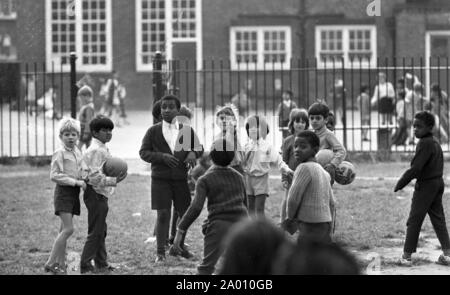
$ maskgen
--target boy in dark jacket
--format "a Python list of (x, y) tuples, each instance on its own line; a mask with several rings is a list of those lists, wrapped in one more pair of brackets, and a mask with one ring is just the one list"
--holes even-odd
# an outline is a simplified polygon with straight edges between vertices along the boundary
[[(152, 209), (157, 211), (156, 230), (157, 252), (156, 262), (161, 262), (165, 260), (165, 249), (168, 236), (170, 221), (170, 213), (172, 202), (179, 216), (182, 216), (190, 204), (191, 199), (187, 179), (187, 174), (189, 167), (194, 167), (197, 159), (203, 154), (203, 147), (200, 143), (196, 134), (190, 126), (179, 124), (177, 119), (181, 106), (179, 99), (175, 96), (171, 95), (167, 95), (161, 99), (161, 116), (163, 120), (148, 129), (143, 139), (141, 148), (139, 152), (141, 159), (151, 164), (151, 199)], [(184, 248), (184, 240), (181, 244), (184, 251), (180, 254), (186, 258), (193, 256)]]
[(399, 261), (402, 265), (411, 266), (411, 256), (416, 250), (422, 224), (427, 213), (440, 242), (443, 253), (438, 259), (437, 263), (446, 265), (450, 265), (450, 244), (449, 235), (447, 230), (442, 200), (444, 190), (443, 171), (443, 153), (440, 144), (432, 135), (432, 131), (435, 124), (434, 117), (431, 113), (424, 111), (416, 113), (413, 123), (414, 134), (419, 140), (413, 160), (412, 158), (411, 166), (402, 176), (398, 181), (394, 189), (394, 193), (404, 188), (412, 179), (416, 179), (410, 212), (407, 223), (407, 230), (403, 256)]

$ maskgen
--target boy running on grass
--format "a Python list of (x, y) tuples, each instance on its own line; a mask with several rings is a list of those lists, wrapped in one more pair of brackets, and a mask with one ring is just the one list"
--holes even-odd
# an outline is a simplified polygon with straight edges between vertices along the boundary
[(413, 123), (414, 134), (419, 140), (416, 149), (415, 155), (411, 162), (411, 167), (401, 177), (394, 188), (394, 192), (401, 190), (414, 178), (417, 180), (414, 189), (410, 212), (407, 223), (407, 229), (406, 238), (404, 246), (404, 252), (399, 262), (403, 265), (408, 266), (412, 265), (411, 257), (412, 253), (416, 252), (421, 227), (427, 213), (428, 214), (442, 248), (443, 254), (439, 256), (437, 263), (445, 265), (450, 265), (450, 242), (446, 224), (442, 202), (442, 198), (444, 190), (443, 171), (443, 153), (440, 144), (432, 135), (432, 131), (435, 124), (434, 116), (431, 113), (424, 111), (416, 113)]
[(248, 216), (246, 205), (246, 194), (244, 181), (242, 175), (234, 169), (229, 166), (235, 156), (233, 144), (224, 139), (219, 139), (214, 142), (210, 152), (210, 156), (214, 164), (204, 175), (199, 178), (196, 184), (194, 200), (179, 223), (173, 246), (177, 251), (182, 252), (181, 244), (182, 238), (187, 230), (200, 214), (204, 205), (206, 198), (208, 199), (208, 215), (207, 219), (203, 225), (202, 231), (204, 235), (204, 251), (203, 260), (197, 269), (199, 275), (211, 275), (215, 270), (215, 266), (222, 253), (222, 241), (231, 227), (240, 220)]

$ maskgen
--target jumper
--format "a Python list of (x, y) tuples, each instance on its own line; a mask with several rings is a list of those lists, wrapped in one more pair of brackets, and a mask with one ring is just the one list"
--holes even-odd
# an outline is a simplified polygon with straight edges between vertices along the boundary
[(335, 203), (334, 197), (330, 183), (330, 175), (325, 171), (321, 165), (316, 162), (307, 162), (305, 163), (301, 163), (295, 170), (291, 187), (288, 194), (287, 203), (287, 219), (296, 219), (299, 221), (311, 223), (332, 222), (332, 208)]
[(417, 145), (415, 154), (411, 162), (411, 166), (401, 177), (398, 182), (398, 188), (401, 189), (407, 185), (411, 180), (415, 178), (419, 181), (428, 180), (438, 178), (442, 178), (443, 174), (443, 156), (442, 149), (438, 141), (430, 133), (424, 137), (420, 139)]
[(233, 221), (240, 219), (248, 214), (245, 204), (246, 196), (243, 178), (240, 173), (229, 167), (224, 167), (213, 165), (204, 175), (199, 178), (196, 184), (194, 199), (179, 223), (178, 228), (182, 230), (187, 230), (200, 214), (202, 210), (206, 198), (208, 198), (207, 208), (208, 206), (208, 221), (219, 219)]
[(60, 185), (71, 186), (76, 186), (77, 180), (81, 180), (84, 176), (86, 167), (82, 159), (82, 155), (80, 150), (76, 146), (72, 149), (67, 148), (66, 146), (62, 145), (62, 147), (54, 152), (51, 163), (50, 175), (50, 179), (56, 183)]
[(340, 165), (345, 158), (346, 156), (346, 151), (342, 144), (339, 142), (333, 132), (326, 128), (325, 124), (322, 128), (314, 131), (319, 138), (320, 140), (320, 149), (329, 149), (333, 151), (334, 155), (333, 159), (331, 160), (331, 164), (332, 164), (336, 167)]

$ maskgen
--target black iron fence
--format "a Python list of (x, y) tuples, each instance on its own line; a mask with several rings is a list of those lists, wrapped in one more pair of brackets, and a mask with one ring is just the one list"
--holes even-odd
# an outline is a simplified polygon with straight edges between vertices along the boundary
[[(436, 133), (445, 152), (450, 152), (448, 92), (450, 88), (449, 62), (447, 58), (416, 59), (377, 59), (376, 65), (364, 64), (361, 60), (348, 62), (338, 61), (323, 66), (315, 59), (291, 60), (288, 67), (276, 63), (264, 64), (264, 68), (257, 68), (248, 62), (234, 65), (227, 60), (205, 60), (200, 63), (194, 60), (184, 61), (155, 59), (154, 68), (162, 67), (162, 71), (153, 71), (149, 79), (153, 79), (154, 99), (166, 93), (173, 93), (179, 96), (182, 102), (192, 110), (194, 115), (192, 123), (207, 146), (218, 128), (215, 124), (214, 115), (217, 106), (233, 102), (239, 109), (242, 123), (247, 116), (258, 113), (267, 117), (272, 131), (269, 136), (274, 145), (280, 146), (282, 141), (279, 116), (289, 115), (277, 112), (282, 100), (282, 92), (289, 89), (293, 94), (292, 100), (301, 108), (306, 108), (318, 100), (326, 102), (336, 117), (335, 134), (349, 151), (363, 151), (372, 152), (380, 150), (396, 152), (411, 152), (415, 147), (411, 136), (410, 123), (401, 120), (420, 109), (433, 111), (438, 122)], [(75, 102), (76, 82), (84, 73), (75, 73), (75, 61), (71, 73), (63, 72), (63, 65), (52, 64), (50, 69), (44, 64), (1, 64), (0, 73), (0, 158), (13, 157), (51, 155), (58, 143), (57, 123), (61, 116), (74, 115), (76, 108)], [(379, 83), (380, 73), (384, 74), (386, 81), (392, 83), (393, 95), (387, 87), (374, 94), (374, 89)], [(399, 130), (406, 132), (401, 139), (391, 137)], [(360, 90), (366, 86), (368, 90), (367, 96), (362, 96)], [(405, 95), (405, 104), (412, 108), (401, 107), (402, 95)], [(388, 107), (382, 93), (389, 93)]]

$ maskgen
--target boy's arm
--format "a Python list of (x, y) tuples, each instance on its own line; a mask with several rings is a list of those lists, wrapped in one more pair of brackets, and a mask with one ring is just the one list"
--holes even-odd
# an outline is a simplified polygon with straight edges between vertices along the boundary
[(287, 197), (286, 218), (289, 219), (294, 219), (300, 205), (306, 188), (308, 184), (311, 180), (311, 176), (307, 169), (304, 166), (300, 165), (295, 172), (292, 184)]
[(77, 179), (74, 178), (70, 176), (63, 172), (63, 159), (62, 154), (59, 150), (53, 154), (51, 163), (50, 178), (52, 181), (60, 185), (69, 186), (76, 186), (77, 184)]
[(103, 172), (103, 165), (107, 159), (107, 155), (102, 150), (96, 149), (98, 150), (93, 150), (89, 152), (89, 153), (85, 155), (84, 160), (88, 168), (88, 174), (87, 176), (89, 184), (96, 186), (116, 186), (117, 182), (117, 177), (112, 177), (106, 176)]
[(411, 163), (411, 167), (407, 170), (404, 173), (398, 181), (394, 189), (394, 193), (395, 192), (404, 188), (412, 179), (416, 178), (425, 165), (428, 161), (431, 156), (432, 147), (427, 144), (429, 142), (422, 142), (420, 141), (417, 146), (415, 155)]
[(271, 148), (271, 162), (276, 164), (279, 170), (284, 174), (291, 172), (291, 173), (293, 172), (289, 167), (283, 160), (282, 156), (274, 149)]
[(334, 154), (334, 156), (330, 163), (336, 167), (338, 167), (346, 157), (346, 151), (344, 147), (337, 139), (334, 134), (330, 133), (327, 137), (327, 140), (331, 147)]
[(374, 105), (377, 103), (378, 97), (378, 85), (376, 85), (374, 89), (374, 92), (371, 100), (371, 104)]
[(153, 147), (152, 138), (154, 136), (150, 128), (146, 133), (142, 141), (142, 143), (141, 147), (139, 151), (139, 154), (142, 160), (149, 163), (164, 163), (163, 157), (164, 153), (154, 151)]
[(199, 216), (203, 208), (207, 193), (207, 186), (204, 178), (200, 178), (197, 183), (195, 189), (195, 195), (193, 200), (186, 212), (179, 223), (177, 228), (185, 232), (190, 226)]

